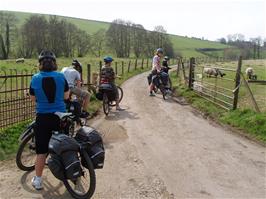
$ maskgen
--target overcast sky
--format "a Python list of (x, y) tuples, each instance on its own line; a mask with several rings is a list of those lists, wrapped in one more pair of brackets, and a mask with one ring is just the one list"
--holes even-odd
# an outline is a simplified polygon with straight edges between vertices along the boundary
[(155, 25), (163, 25), (168, 33), (198, 37), (203, 37), (212, 40), (235, 33), (241, 33), (245, 35), (246, 39), (259, 36), (266, 38), (266, 0), (0, 0), (0, 10), (7, 10), (31, 12), (37, 13), (54, 14), (110, 22), (115, 19), (119, 18), (142, 24), (147, 29), (152, 30)]

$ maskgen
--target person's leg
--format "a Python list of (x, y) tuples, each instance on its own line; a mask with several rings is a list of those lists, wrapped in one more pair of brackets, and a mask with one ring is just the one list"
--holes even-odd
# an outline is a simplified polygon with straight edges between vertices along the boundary
[(75, 88), (77, 87), (74, 88), (71, 90), (73, 94), (74, 94), (79, 98), (82, 100), (82, 110), (85, 112), (87, 112), (89, 106), (90, 98), (90, 93), (87, 91), (80, 89), (82, 88)]
[(51, 139), (52, 131), (54, 126), (53, 122), (54, 123), (59, 121), (57, 119), (45, 114), (46, 115), (37, 115), (36, 119), (35, 134), (36, 150), (37, 156), (36, 154), (35, 170), (36, 176), (34, 176), (32, 180), (32, 184), (34, 188), (38, 190), (42, 189), (42, 176), (43, 170), (45, 165), (46, 155), (48, 152), (48, 148), (50, 137)]
[(46, 154), (37, 154), (36, 160), (35, 167), (36, 176), (41, 177), (42, 175), (45, 164), (46, 158)]
[(90, 95), (88, 91), (81, 91), (82, 95), (81, 98), (82, 96), (83, 102), (83, 110), (87, 111), (89, 107), (90, 99)]

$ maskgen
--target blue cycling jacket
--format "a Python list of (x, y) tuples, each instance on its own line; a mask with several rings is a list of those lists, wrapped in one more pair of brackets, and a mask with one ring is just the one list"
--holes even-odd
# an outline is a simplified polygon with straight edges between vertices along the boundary
[(30, 86), (30, 95), (31, 95), (35, 96), (36, 100), (36, 112), (39, 113), (47, 113), (62, 112), (66, 112), (66, 110), (64, 100), (64, 92), (68, 91), (69, 89), (68, 84), (63, 74), (58, 72), (52, 71), (54, 72), (40, 72), (34, 75), (32, 78)]

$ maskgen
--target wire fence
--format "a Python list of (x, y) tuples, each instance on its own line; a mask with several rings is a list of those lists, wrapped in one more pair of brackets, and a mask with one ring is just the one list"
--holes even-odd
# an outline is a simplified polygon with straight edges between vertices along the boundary
[[(188, 61), (181, 58), (178, 61), (177, 73), (179, 84), (185, 84), (198, 95), (225, 109), (230, 110), (238, 108), (244, 108), (253, 109), (258, 112), (262, 112), (266, 111), (266, 60), (254, 60), (250, 61), (244, 60), (240, 57), (237, 61), (227, 61), (223, 59), (217, 59), (213, 61), (208, 61), (209, 59), (204, 58), (200, 59), (192, 58)], [(258, 80), (248, 80), (245, 74), (245, 69), (251, 66), (256, 70), (259, 78)]]

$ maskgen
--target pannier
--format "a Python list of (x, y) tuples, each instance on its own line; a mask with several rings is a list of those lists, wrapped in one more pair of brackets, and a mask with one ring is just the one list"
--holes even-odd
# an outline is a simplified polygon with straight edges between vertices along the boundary
[(79, 146), (78, 142), (74, 139), (64, 134), (53, 134), (50, 140), (49, 145), (49, 152), (51, 157), (49, 158), (48, 162), (48, 166), (51, 171), (55, 177), (61, 180), (65, 179), (64, 178), (73, 180), (77, 178), (78, 177), (80, 177), (82, 172), (81, 169), (80, 161), (78, 156)]
[(105, 83), (104, 83), (100, 85), (99, 88), (99, 94), (96, 94), (97, 100), (99, 96), (100, 101), (101, 99), (102, 101), (103, 95), (103, 93), (106, 93), (109, 100), (110, 101), (115, 101), (116, 97), (116, 94), (112, 85), (113, 84)]
[(163, 85), (166, 85), (164, 86), (168, 85), (169, 77), (169, 75), (167, 73), (163, 72), (161, 72), (160, 77), (161, 80)]
[[(88, 149), (87, 150), (88, 154), (92, 161), (94, 168), (94, 169), (98, 169), (103, 168), (104, 164), (105, 154), (105, 152), (102, 139), (100, 134), (94, 129), (90, 127), (86, 126), (82, 126), (78, 131), (75, 137), (76, 140), (80, 143), (88, 143), (89, 145)], [(86, 164), (84, 160), (82, 160), (82, 162), (83, 166), (87, 168)]]

